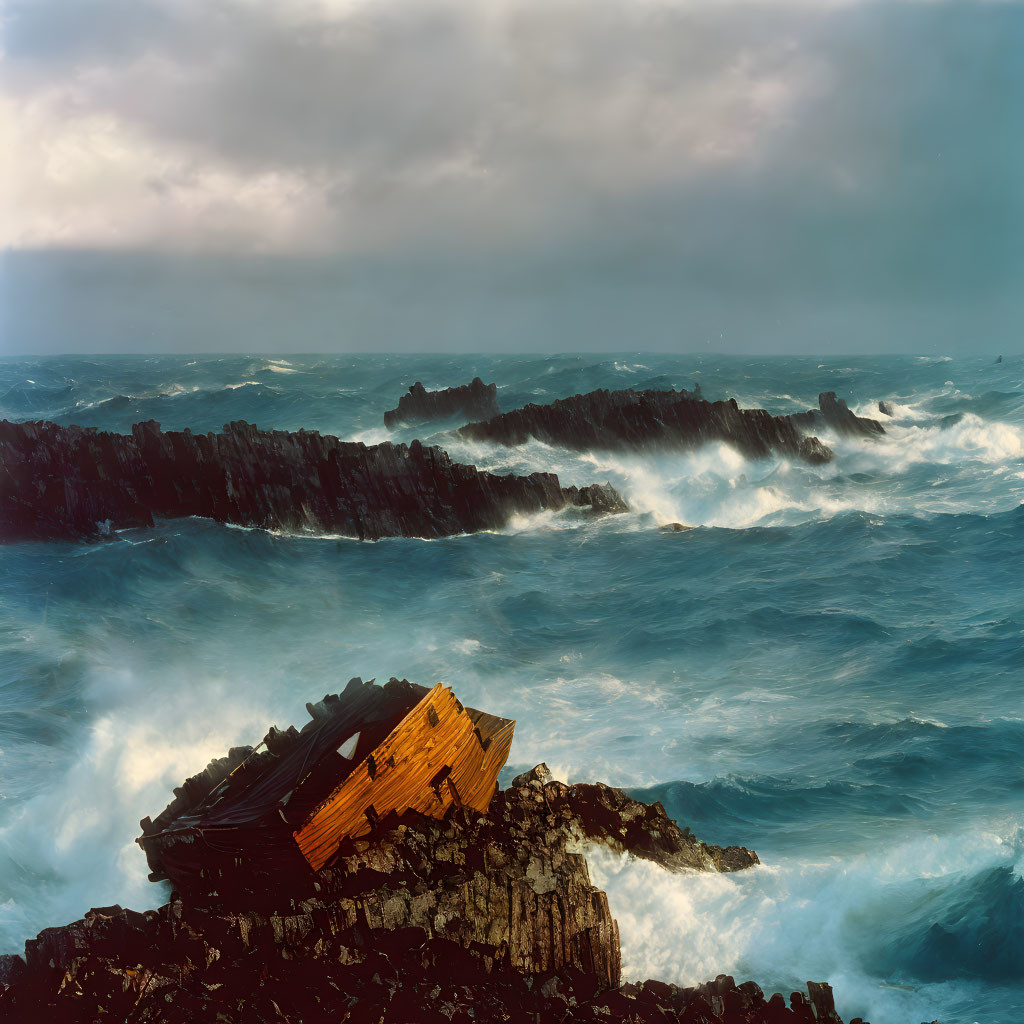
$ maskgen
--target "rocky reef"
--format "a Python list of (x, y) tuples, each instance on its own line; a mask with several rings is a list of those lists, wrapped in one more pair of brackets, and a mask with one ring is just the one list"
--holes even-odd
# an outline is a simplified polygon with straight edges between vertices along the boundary
[(815, 437), (806, 437), (789, 417), (774, 416), (762, 409), (741, 409), (734, 400), (709, 402), (688, 391), (636, 391), (631, 389), (615, 391), (601, 390), (557, 400), (547, 405), (531, 404), (483, 422), (470, 423), (459, 429), (462, 437), (519, 446), (532, 437), (548, 444), (580, 450), (643, 450), (692, 449), (710, 441), (728, 442), (749, 458), (760, 458), (775, 454), (799, 458), (815, 465), (829, 461), (833, 453)]
[(541, 764), (496, 793), (486, 816), (455, 809), (442, 821), (416, 814), (382, 817), (373, 833), (342, 848), (332, 863), (315, 873), (313, 890), (278, 888), (274, 904), (254, 909), (225, 900), (218, 890), (173, 897), (161, 909), (139, 913), (116, 906), (92, 909), (80, 922), (45, 930), (26, 944), (25, 956), (0, 956), (0, 1017), (9, 1022), (121, 1020), (172, 1022), (355, 1022), (620, 1021), (713, 1024), (841, 1024), (828, 984), (807, 983), (808, 992), (767, 998), (758, 985), (724, 976), (687, 989), (656, 981), (621, 985), (619, 937), (605, 894), (592, 886), (582, 849), (599, 842), (628, 855), (652, 860), (669, 870), (740, 870), (758, 863), (752, 850), (707, 846), (671, 821), (660, 804), (644, 805), (607, 786), (559, 784)]
[(554, 473), (500, 476), (452, 461), (442, 449), (418, 443), (366, 445), (311, 431), (262, 431), (246, 422), (231, 422), (221, 433), (163, 432), (155, 421), (136, 424), (130, 436), (44, 422), (13, 423), (0, 420), (0, 541), (95, 537), (119, 528), (152, 525), (156, 517), (200, 516), (231, 524), (295, 532), (334, 533), (366, 540), (397, 536), (432, 538), (503, 527), (513, 515), (577, 505), (601, 514), (626, 511), (626, 505), (611, 486), (562, 487)]
[(474, 440), (486, 440), (511, 446), (523, 444), (532, 437), (549, 444), (580, 450), (643, 450), (692, 449), (710, 441), (728, 442), (748, 458), (762, 458), (773, 454), (798, 458), (815, 465), (830, 461), (834, 453), (810, 432), (828, 430), (840, 435), (871, 436), (885, 433), (879, 422), (855, 416), (833, 392), (819, 394), (819, 409), (791, 415), (775, 416), (762, 409), (741, 409), (735, 400), (708, 402), (696, 391), (636, 391), (628, 389), (617, 391), (600, 390), (554, 401), (546, 405), (531, 404), (481, 422), (470, 423), (459, 429), (462, 436)]
[(383, 421), (389, 429), (403, 422), (415, 423), (446, 419), (459, 415), (468, 420), (479, 420), (492, 418), (500, 413), (497, 401), (497, 384), (485, 385), (481, 378), (475, 377), (470, 384), (433, 391), (427, 391), (419, 380), (410, 387), (408, 392), (400, 398), (396, 409), (385, 412)]

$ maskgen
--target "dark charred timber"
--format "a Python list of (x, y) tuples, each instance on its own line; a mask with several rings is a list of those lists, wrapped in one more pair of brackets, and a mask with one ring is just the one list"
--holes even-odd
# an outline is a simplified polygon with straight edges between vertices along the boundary
[(694, 449), (708, 442), (727, 442), (749, 458), (762, 458), (774, 454), (798, 458), (815, 465), (829, 461), (833, 453), (815, 437), (805, 436), (788, 416), (774, 416), (761, 409), (740, 409), (735, 400), (708, 402), (689, 391), (627, 391), (600, 390), (555, 401), (546, 405), (531, 404), (483, 422), (470, 423), (460, 428), (460, 434), (469, 439), (495, 442), (510, 446), (523, 444), (531, 437), (548, 444), (580, 450), (637, 450)]
[(400, 398), (396, 409), (385, 412), (383, 421), (389, 429), (401, 423), (417, 423), (448, 419), (457, 415), (469, 420), (488, 419), (499, 414), (496, 383), (485, 385), (481, 378), (475, 377), (470, 384), (430, 392), (418, 381)]
[(536, 473), (521, 477), (495, 475), (453, 462), (442, 449), (419, 443), (366, 445), (311, 431), (261, 431), (246, 422), (231, 422), (221, 433), (163, 432), (155, 421), (136, 424), (130, 436), (44, 422), (0, 423), (0, 541), (97, 537), (122, 528), (152, 525), (156, 518), (199, 516), (225, 523), (283, 531), (332, 533), (368, 540), (399, 536), (433, 538), (504, 527), (513, 515), (576, 506), (603, 513), (626, 511), (626, 505), (611, 486), (562, 487), (554, 473)]
[[(793, 414), (789, 417), (798, 428), (805, 431), (828, 431), (841, 436), (864, 437), (874, 437), (885, 434), (884, 426), (876, 420), (857, 416), (849, 409), (845, 400), (837, 398), (835, 392), (824, 392), (819, 394), (819, 409)], [(885, 413), (880, 404), (879, 411)]]

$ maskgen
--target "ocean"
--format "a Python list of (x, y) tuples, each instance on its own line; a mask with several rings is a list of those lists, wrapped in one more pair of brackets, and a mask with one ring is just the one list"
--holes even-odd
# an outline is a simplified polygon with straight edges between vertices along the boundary
[[(568, 354), (549, 357), (462, 355), (58, 357), (0, 359), (0, 416), (122, 430), (151, 417), (168, 429), (216, 430), (236, 418), (274, 429), (308, 428), (366, 442), (419, 438), (444, 446), (455, 459), (497, 472), (556, 471), (566, 484), (612, 481), (635, 511), (598, 520), (571, 510), (515, 520), (505, 531), (429, 541), (274, 535), (197, 520), (170, 521), (97, 543), (33, 543), (0, 548), (0, 952), (18, 951), (27, 937), (112, 902), (142, 910), (166, 901), (167, 887), (147, 881), (137, 821), (165, 806), (172, 787), (233, 745), (259, 740), (269, 724), (302, 723), (305, 702), (338, 690), (352, 676), (450, 682), (464, 702), (518, 720), (506, 778), (543, 760), (566, 781), (603, 781), (664, 806), (705, 841), (756, 848), (764, 866), (735, 875), (674, 875), (597, 851), (590, 866), (621, 926), (624, 977), (692, 984), (724, 972), (788, 994), (809, 979), (832, 981), (840, 1014), (883, 1024), (1020, 1024), (1024, 1007), (1024, 359), (889, 356), (820, 358)], [(776, 458), (754, 462), (717, 443), (688, 454), (646, 456), (468, 444), (449, 433), (459, 422), (385, 430), (382, 415), (416, 379), (433, 390), (479, 377), (496, 383), (503, 410), (598, 388), (689, 388), (779, 413), (810, 409), (827, 389), (887, 426), (882, 440), (828, 438), (837, 458), (817, 468)], [(676, 520), (699, 528), (663, 535), (657, 525)], [(891, 420), (875, 412), (879, 399), (893, 403)]]

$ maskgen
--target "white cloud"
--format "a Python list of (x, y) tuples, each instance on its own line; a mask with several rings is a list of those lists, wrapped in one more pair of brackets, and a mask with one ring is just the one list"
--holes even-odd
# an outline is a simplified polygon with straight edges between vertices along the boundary
[(603, 203), (676, 187), (736, 165), (754, 166), (828, 81), (827, 69), (791, 36), (808, 18), (791, 6), (772, 32), (746, 8), (725, 16), (704, 4), (552, 4), (521, 0), (479, 6), (446, 2), (373, 4), (319, 0), (273, 5), (251, 1), (139, 3), (153, 18), (124, 25), (121, 5), (92, 1), (90, 23), (73, 38), (48, 34), (41, 20), (57, 18), (67, 4), (45, 0), (33, 10), (17, 6), (1, 116), (8, 149), (9, 209), (2, 241), (12, 247), (193, 247), (287, 251), (370, 251), (440, 239), (507, 244), (531, 235), (569, 231)]

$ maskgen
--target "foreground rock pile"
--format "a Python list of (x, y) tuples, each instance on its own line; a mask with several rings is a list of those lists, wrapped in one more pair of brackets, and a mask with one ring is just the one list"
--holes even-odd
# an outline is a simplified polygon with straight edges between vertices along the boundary
[(163, 432), (155, 421), (136, 424), (130, 436), (41, 422), (15, 423), (0, 420), (0, 541), (92, 537), (121, 528), (151, 525), (157, 517), (200, 516), (231, 524), (297, 532), (315, 531), (369, 539), (396, 536), (431, 538), (504, 527), (513, 515), (577, 506), (603, 513), (625, 512), (626, 505), (611, 486), (562, 487), (554, 473), (499, 476), (453, 462), (443, 450), (418, 443), (367, 445), (309, 431), (261, 431), (246, 422), (231, 422), (222, 433)]
[(497, 386), (493, 383), (485, 385), (481, 378), (475, 377), (470, 384), (428, 392), (419, 380), (400, 398), (396, 409), (384, 412), (384, 423), (389, 429), (403, 422), (413, 423), (447, 419), (454, 416), (461, 416), (468, 420), (479, 420), (491, 418), (501, 413), (497, 402)]
[(487, 816), (457, 811), (443, 821), (411, 814), (382, 819), (371, 837), (350, 841), (332, 864), (258, 910), (226, 900), (216, 891), (181, 899), (142, 914), (116, 907), (93, 909), (81, 922), (46, 930), (26, 944), (26, 957), (0, 957), (0, 1019), (11, 1022), (120, 1020), (174, 1022), (299, 1022), (674, 1021), (689, 1024), (840, 1024), (828, 985), (808, 984), (808, 992), (767, 998), (758, 985), (722, 976), (704, 985), (685, 989), (655, 981), (620, 986), (619, 935), (604, 894), (592, 886), (580, 843), (597, 842), (675, 870), (740, 870), (758, 863), (752, 850), (708, 846), (670, 821), (660, 804), (646, 806), (607, 786), (554, 783), (542, 764), (496, 795)]

